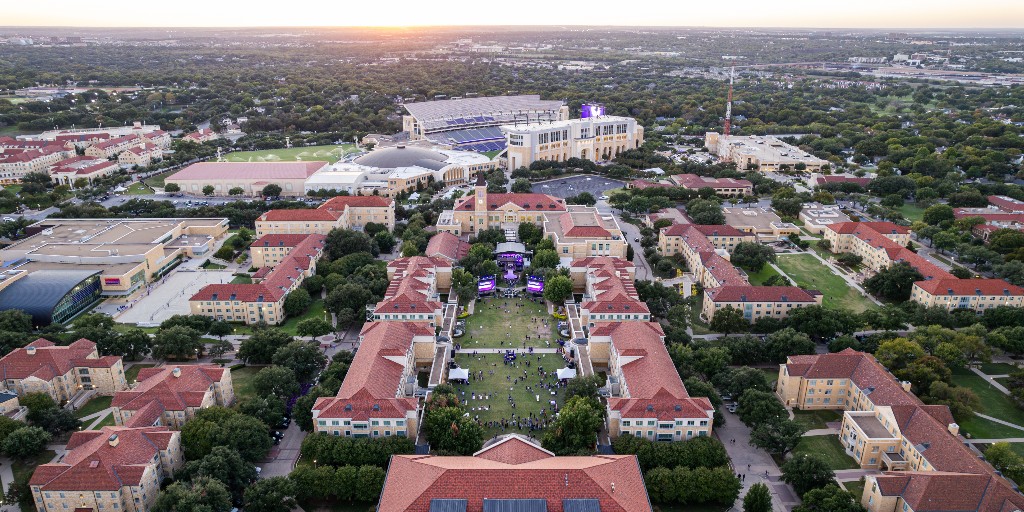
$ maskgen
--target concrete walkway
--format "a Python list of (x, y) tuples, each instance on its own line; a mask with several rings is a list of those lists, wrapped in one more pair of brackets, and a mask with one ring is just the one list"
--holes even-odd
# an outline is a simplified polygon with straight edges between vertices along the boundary
[(1001, 375), (991, 376), (986, 374), (979, 369), (975, 367), (970, 367), (971, 371), (984, 379), (991, 385), (997, 389), (1004, 394), (1009, 395), (1010, 391), (1004, 386), (1002, 384), (995, 380), (995, 377), (1007, 377), (1007, 375)]
[(811, 436), (839, 435), (839, 429), (833, 428), (824, 428), (822, 429), (811, 429), (804, 433), (804, 437)]
[[(503, 354), (512, 349), (517, 355), (530, 355), (526, 350), (516, 347), (510, 347), (508, 348), (482, 348), (478, 349), (472, 348), (463, 348), (456, 351), (456, 353), (465, 354), (479, 353), (480, 354)], [(557, 353), (557, 349), (553, 348), (534, 348), (532, 354), (553, 354)]]
[(732, 510), (742, 510), (742, 499), (754, 483), (763, 483), (767, 485), (772, 495), (772, 511), (790, 511), (800, 501), (791, 487), (781, 481), (781, 471), (767, 452), (750, 445), (750, 429), (739, 420), (738, 416), (723, 409), (722, 413), (726, 418), (726, 425), (714, 429), (715, 434), (722, 442), (731, 460), (734, 473), (743, 476), (741, 492)]
[(111, 407), (95, 413), (86, 416), (80, 419), (82, 422), (83, 430), (98, 430), (97, 425), (108, 417), (115, 410)]
[(980, 417), (999, 424), (1020, 430), (1024, 432), (1024, 426), (1022, 426), (1009, 422), (990, 416), (976, 412), (975, 414)]

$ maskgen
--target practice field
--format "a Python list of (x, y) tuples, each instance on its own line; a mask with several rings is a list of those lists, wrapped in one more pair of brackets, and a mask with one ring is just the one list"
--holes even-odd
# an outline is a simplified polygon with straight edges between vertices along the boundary
[(547, 313), (543, 304), (523, 298), (493, 298), (476, 301), (473, 314), (466, 318), (467, 335), (455, 340), (463, 349), (500, 348), (525, 348), (530, 345), (536, 348), (552, 348), (557, 346), (556, 319)]
[[(556, 387), (557, 379), (555, 371), (564, 367), (564, 360), (560, 354), (520, 354), (512, 365), (504, 364), (504, 355), (500, 353), (473, 354), (464, 352), (456, 354), (456, 361), (460, 367), (468, 370), (475, 375), (479, 371), (483, 372), (481, 380), (470, 380), (468, 384), (452, 383), (466, 405), (468, 414), (483, 425), (487, 437), (514, 432), (539, 437), (543, 429), (538, 427), (532, 431), (524, 424), (518, 427), (510, 424), (503, 429), (500, 425), (501, 421), (511, 422), (515, 419), (532, 417), (545, 421), (553, 420), (554, 414), (550, 401), (554, 400), (560, 408), (564, 400), (565, 388)], [(548, 373), (547, 377), (541, 378), (540, 369)], [(551, 389), (543, 388), (542, 384), (550, 385)]]
[(823, 305), (826, 307), (854, 313), (859, 313), (875, 307), (871, 301), (852, 288), (840, 277), (834, 274), (831, 270), (810, 254), (802, 254), (790, 255), (778, 255), (777, 266), (795, 281), (798, 287), (817, 290), (824, 294)]
[(232, 162), (268, 162), (291, 161), (327, 161), (331, 163), (335, 163), (346, 154), (358, 151), (353, 144), (345, 144), (341, 145), (333, 145), (298, 147), (283, 149), (278, 149), (255, 151), (235, 152), (225, 155), (225, 160)]

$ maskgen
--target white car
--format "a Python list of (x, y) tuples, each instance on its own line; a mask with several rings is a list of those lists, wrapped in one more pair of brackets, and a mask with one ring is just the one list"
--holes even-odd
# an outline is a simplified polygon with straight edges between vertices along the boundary
[(3, 222), (15, 222), (15, 219), (11, 217), (3, 217)]
[(602, 195), (597, 199), (602, 200), (608, 200), (609, 198), (610, 197), (606, 195)]

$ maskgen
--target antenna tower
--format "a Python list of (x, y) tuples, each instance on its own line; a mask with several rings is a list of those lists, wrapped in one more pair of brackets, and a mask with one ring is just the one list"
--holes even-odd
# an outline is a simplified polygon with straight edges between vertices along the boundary
[(735, 67), (734, 65), (730, 68), (729, 86), (727, 100), (727, 108), (725, 116), (724, 129), (724, 138), (729, 138), (731, 130), (731, 125), (733, 93), (733, 86)]

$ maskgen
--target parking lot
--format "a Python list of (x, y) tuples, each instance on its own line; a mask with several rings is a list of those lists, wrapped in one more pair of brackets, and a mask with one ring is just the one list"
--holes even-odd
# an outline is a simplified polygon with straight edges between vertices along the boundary
[(536, 193), (542, 193), (563, 198), (573, 196), (585, 191), (590, 193), (596, 198), (600, 196), (607, 190), (625, 187), (625, 182), (596, 176), (585, 176), (581, 175), (550, 180), (533, 184), (532, 191)]
[(233, 277), (231, 271), (226, 270), (222, 271), (210, 270), (188, 271), (176, 270), (163, 281), (154, 283), (147, 294), (133, 302), (130, 308), (123, 310), (119, 315), (115, 312), (110, 312), (118, 322), (145, 325), (155, 325), (176, 314), (190, 314), (188, 299), (207, 284), (218, 284), (230, 282)]

